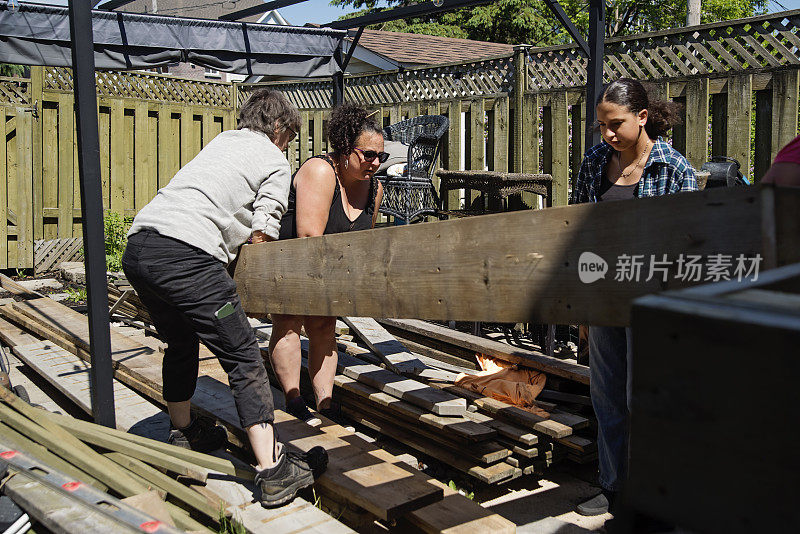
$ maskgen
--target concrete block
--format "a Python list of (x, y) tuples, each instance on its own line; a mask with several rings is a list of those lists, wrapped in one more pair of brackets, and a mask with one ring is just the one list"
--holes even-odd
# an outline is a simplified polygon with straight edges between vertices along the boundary
[(45, 279), (41, 279), (23, 280), (16, 282), (21, 286), (31, 291), (39, 291), (43, 289), (59, 289), (64, 286), (57, 280), (52, 278), (47, 278)]
[(85, 268), (83, 262), (64, 262), (59, 265), (59, 269), (63, 277), (67, 280), (82, 284), (86, 284)]

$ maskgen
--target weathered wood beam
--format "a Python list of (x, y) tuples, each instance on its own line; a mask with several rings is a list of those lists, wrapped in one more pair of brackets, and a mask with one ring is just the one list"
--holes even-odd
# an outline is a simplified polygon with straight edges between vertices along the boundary
[[(632, 200), (489, 215), (470, 218), (252, 245), (243, 248), (234, 276), (246, 312), (256, 315), (275, 313), (510, 322), (532, 321), (558, 324), (629, 325), (631, 302), (635, 297), (698, 283), (677, 278), (679, 255), (701, 255), (706, 262), (709, 255), (753, 255), (762, 253), (762, 191), (761, 187), (720, 189)], [(607, 263), (605, 277), (586, 284), (579, 278), (579, 262), (584, 251), (594, 253)], [(638, 280), (617, 281), (617, 265), (623, 257), (641, 258), (643, 264)], [(797, 215), (800, 196), (789, 189), (775, 191), (785, 202), (773, 204)], [(667, 255), (666, 282), (658, 272), (649, 278), (650, 258), (660, 260)], [(780, 213), (772, 212), (774, 220), (781, 221)]]

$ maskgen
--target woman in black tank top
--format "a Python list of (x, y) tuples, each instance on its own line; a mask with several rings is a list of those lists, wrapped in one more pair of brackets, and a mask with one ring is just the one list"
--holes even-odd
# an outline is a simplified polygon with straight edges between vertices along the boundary
[[(369, 229), (374, 226), (383, 192), (381, 183), (374, 176), (381, 162), (386, 160), (382, 131), (365, 110), (352, 104), (345, 104), (333, 111), (328, 122), (328, 140), (333, 152), (308, 158), (292, 178), (288, 208), (281, 221), (280, 240)], [(269, 345), (272, 365), (285, 394), (287, 411), (296, 417), (310, 422), (313, 418), (299, 394), (301, 355), (299, 334), (302, 326), (309, 339), (309, 369), (318, 411), (329, 410), (337, 361), (335, 337), (335, 317), (279, 315), (273, 314), (273, 330)]]

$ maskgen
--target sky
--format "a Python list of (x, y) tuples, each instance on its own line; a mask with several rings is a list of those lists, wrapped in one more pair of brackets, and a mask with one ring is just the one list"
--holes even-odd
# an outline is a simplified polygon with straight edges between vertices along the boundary
[[(330, 0), (309, 0), (292, 6), (281, 8), (279, 11), (288, 22), (293, 25), (301, 26), (307, 23), (323, 24), (335, 20), (346, 13), (354, 11), (352, 8), (342, 9), (343, 8), (328, 5)], [(771, 0), (769, 7), (770, 12), (795, 9), (800, 9), (800, 0)], [(68, 0), (21, 0), (31, 2), (53, 4), (66, 5)]]

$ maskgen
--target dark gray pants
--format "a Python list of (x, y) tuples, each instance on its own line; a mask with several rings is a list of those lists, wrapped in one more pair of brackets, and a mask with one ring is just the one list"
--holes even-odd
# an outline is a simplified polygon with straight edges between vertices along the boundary
[[(218, 358), (229, 379), (242, 427), (246, 428), (254, 424), (273, 421), (273, 400), (266, 371), (256, 339), (242, 309), (234, 282), (228, 274), (223, 263), (204, 252), (183, 242), (145, 230), (130, 236), (122, 261), (123, 269), (130, 283), (147, 309), (159, 334), (167, 344), (162, 369), (164, 399), (169, 402), (189, 401), (195, 392), (199, 362), (199, 341), (203, 342)], [(234, 312), (220, 319), (215, 313), (227, 303), (233, 304)]]

